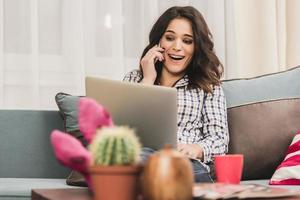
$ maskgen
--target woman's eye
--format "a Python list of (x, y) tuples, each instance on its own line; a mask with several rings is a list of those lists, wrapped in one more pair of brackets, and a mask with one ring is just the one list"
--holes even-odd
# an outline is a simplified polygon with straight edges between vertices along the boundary
[(166, 40), (169, 41), (170, 41), (174, 40), (174, 38), (169, 36), (166, 36)]
[(193, 42), (193, 40), (183, 40), (184, 43), (188, 44), (192, 44)]

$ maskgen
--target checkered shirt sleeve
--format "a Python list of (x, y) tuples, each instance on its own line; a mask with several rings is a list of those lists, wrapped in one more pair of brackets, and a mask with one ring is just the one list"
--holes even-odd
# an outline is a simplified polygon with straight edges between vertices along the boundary
[(123, 81), (137, 83), (141, 81), (142, 77), (142, 76), (139, 70), (134, 70), (126, 74), (124, 78), (123, 77)]
[(211, 162), (214, 155), (218, 155), (226, 153), (228, 150), (229, 137), (227, 121), (227, 115), (226, 102), (224, 94), (222, 88), (219, 86), (214, 86), (213, 93), (205, 93), (202, 111), (202, 115), (203, 131), (202, 129), (203, 139), (197, 143), (202, 147), (204, 151), (204, 155), (203, 162), (206, 163)]

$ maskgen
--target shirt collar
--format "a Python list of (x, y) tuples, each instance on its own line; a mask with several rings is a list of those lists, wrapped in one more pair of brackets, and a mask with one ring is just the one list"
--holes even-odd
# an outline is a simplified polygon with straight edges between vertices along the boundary
[(175, 83), (174, 87), (176, 88), (186, 86), (188, 85), (189, 81), (188, 75), (185, 75)]

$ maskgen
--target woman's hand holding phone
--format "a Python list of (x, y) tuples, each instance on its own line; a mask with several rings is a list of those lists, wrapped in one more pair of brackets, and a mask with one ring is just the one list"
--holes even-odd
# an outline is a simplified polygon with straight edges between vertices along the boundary
[(143, 72), (143, 78), (142, 83), (149, 84), (154, 84), (157, 74), (155, 67), (155, 62), (158, 61), (162, 62), (164, 61), (163, 52), (165, 50), (158, 45), (156, 45), (150, 49), (149, 50), (141, 60), (141, 64)]

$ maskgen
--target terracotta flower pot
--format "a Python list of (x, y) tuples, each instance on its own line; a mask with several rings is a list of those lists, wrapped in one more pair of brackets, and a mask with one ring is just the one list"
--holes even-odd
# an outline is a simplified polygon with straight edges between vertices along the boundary
[(136, 200), (139, 190), (138, 186), (139, 184), (139, 177), (142, 171), (142, 167), (137, 165), (131, 165), (129, 166), (90, 166), (89, 170), (91, 177), (94, 196), (94, 200)]

